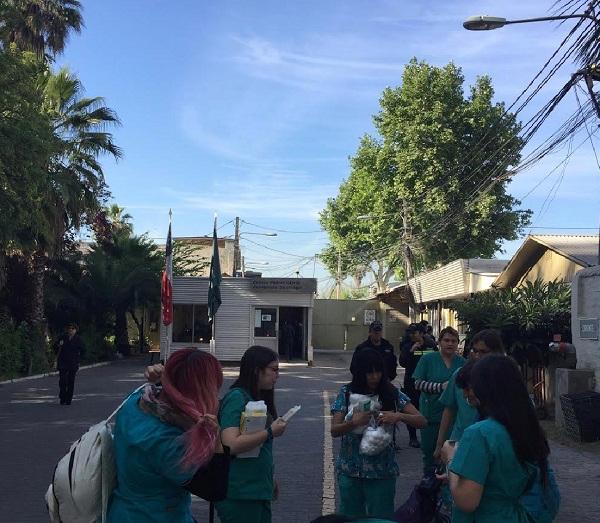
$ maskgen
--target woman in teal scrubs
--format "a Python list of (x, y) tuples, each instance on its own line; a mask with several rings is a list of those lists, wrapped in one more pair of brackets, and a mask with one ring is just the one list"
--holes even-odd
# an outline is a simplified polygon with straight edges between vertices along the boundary
[[(331, 408), (332, 419), (331, 428), (331, 436), (342, 438), (339, 454), (336, 463), (337, 481), (340, 494), (340, 512), (348, 517), (365, 517), (384, 518), (393, 516), (396, 480), (399, 470), (395, 457), (391, 434), (396, 424), (402, 422), (421, 429), (427, 421), (410, 402), (410, 399), (391, 384), (385, 375), (385, 365), (382, 355), (374, 349), (366, 349), (357, 353), (354, 361), (352, 381), (341, 388)], [(390, 442), (376, 455), (365, 455), (360, 452), (360, 446), (364, 431), (360, 431), (371, 421), (372, 409), (364, 411), (353, 410), (349, 418), (348, 414), (351, 394), (361, 394), (369, 397), (372, 402), (379, 404), (377, 420), (390, 433)]]
[(429, 353), (422, 356), (413, 374), (416, 389), (420, 391), (420, 411), (425, 417), (428, 423), (426, 427), (421, 430), (421, 447), (423, 458), (423, 474), (431, 473), (434, 468), (434, 460), (433, 456), (436, 446), (440, 423), (444, 406), (438, 401), (454, 372), (464, 365), (465, 360), (456, 353), (458, 348), (459, 338), (458, 332), (451, 327), (446, 327), (440, 332), (439, 343), (440, 351)]
[[(284, 433), (286, 422), (278, 418), (274, 400), (274, 387), (279, 375), (279, 362), (277, 354), (268, 347), (254, 346), (246, 350), (241, 360), (239, 376), (223, 399), (219, 413), (219, 419), (223, 444), (229, 447), (232, 456), (260, 447), (259, 457), (234, 458), (231, 463), (227, 496), (225, 500), (216, 503), (217, 512), (222, 523), (271, 523), (271, 502), (277, 494), (277, 487), (273, 477), (273, 467), (272, 440)], [(247, 434), (240, 433), (240, 421), (247, 402), (262, 400), (266, 403), (268, 416), (265, 429)]]
[[(445, 391), (441, 395), (439, 401), (444, 407), (434, 455), (434, 459), (439, 459), (441, 449), (449, 434), (449, 439), (456, 441), (460, 440), (465, 429), (474, 423), (478, 416), (476, 408), (468, 403), (463, 390), (457, 383), (457, 376), (462, 370), (458, 369), (452, 376)], [(470, 360), (477, 360), (489, 354), (506, 354), (499, 332), (493, 329), (485, 329), (474, 335), (471, 344)]]
[(549, 447), (532, 405), (519, 369), (513, 359), (500, 355), (490, 355), (475, 363), (470, 374), (470, 383), (473, 394), (470, 401), (475, 403), (483, 420), (472, 425), (466, 429), (459, 444), (455, 447), (446, 443), (442, 450), (442, 459), (449, 465), (449, 483), (454, 505), (453, 512), (453, 523), (525, 523), (530, 520), (520, 499), (538, 473), (544, 486), (548, 483), (548, 463)]
[(148, 385), (142, 390), (132, 394), (118, 412), (114, 432), (114, 442), (117, 485), (111, 496), (107, 519), (108, 523), (193, 523), (190, 493), (212, 500), (223, 499), (226, 493), (229, 458), (220, 441), (216, 419), (218, 404), (218, 393), (223, 381), (221, 366), (213, 355), (194, 349), (181, 349), (170, 357), (164, 368), (154, 370), (162, 380), (162, 386)]

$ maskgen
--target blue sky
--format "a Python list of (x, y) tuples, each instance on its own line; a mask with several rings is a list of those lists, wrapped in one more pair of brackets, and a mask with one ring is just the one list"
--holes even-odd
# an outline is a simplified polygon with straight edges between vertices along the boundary
[[(498, 100), (511, 103), (564, 37), (569, 27), (550, 23), (510, 26), (491, 32), (466, 32), (460, 24), (470, 14), (489, 14), (512, 18), (540, 16), (549, 12), (553, 0), (520, 2), (350, 0), (313, 0), (286, 2), (265, 0), (209, 1), (123, 0), (83, 1), (86, 30), (71, 39), (59, 63), (67, 65), (80, 76), (89, 96), (103, 95), (124, 123), (114, 134), (125, 155), (121, 162), (104, 161), (105, 172), (114, 200), (133, 216), (136, 231), (158, 239), (166, 235), (169, 208), (173, 208), (173, 226), (176, 237), (210, 234), (214, 211), (223, 225), (239, 215), (245, 222), (241, 230), (248, 233), (264, 231), (250, 224), (303, 233), (278, 233), (277, 238), (244, 235), (243, 245), (247, 263), (275, 276), (291, 275), (300, 267), (301, 276), (313, 276), (314, 265), (309, 259), (325, 245), (327, 236), (318, 230), (317, 214), (348, 174), (348, 156), (354, 153), (361, 135), (372, 130), (372, 115), (378, 111), (378, 99), (384, 87), (399, 85), (403, 66), (414, 56), (440, 66), (452, 61), (462, 67), (468, 84), (481, 74), (491, 75)], [(515, 178), (509, 190), (523, 201), (523, 206), (534, 210), (534, 227), (597, 227), (600, 174), (588, 143), (571, 156), (560, 184), (561, 168), (533, 189), (565, 156), (565, 150)], [(576, 67), (569, 63), (549, 84), (545, 95), (521, 116), (525, 119), (567, 80)], [(578, 106), (571, 95), (539, 134), (541, 140)], [(510, 242), (503, 257), (510, 256), (521, 242)], [(218, 231), (223, 235), (233, 235), (232, 223)], [(328, 274), (316, 264), (316, 276), (325, 280)], [(292, 255), (265, 250), (252, 241)], [(533, 229), (537, 232), (552, 233), (553, 229)], [(586, 135), (581, 135), (573, 143), (574, 148)]]

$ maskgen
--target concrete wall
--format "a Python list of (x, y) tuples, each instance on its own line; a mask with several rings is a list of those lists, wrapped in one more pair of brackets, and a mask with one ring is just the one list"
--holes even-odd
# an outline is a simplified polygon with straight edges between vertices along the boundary
[(551, 281), (555, 280), (571, 282), (575, 274), (584, 267), (553, 251), (548, 248), (540, 258), (525, 274), (521, 279), (518, 285), (526, 281), (534, 282), (538, 277), (545, 281)]
[(572, 283), (571, 313), (573, 343), (576, 348), (578, 369), (589, 369), (594, 371), (596, 384), (595, 388), (600, 392), (600, 339), (582, 339), (580, 335), (580, 319), (593, 319), (600, 320), (600, 265), (581, 270), (575, 276)]
[(365, 326), (365, 310), (375, 310), (376, 319), (383, 323), (383, 336), (398, 350), (399, 342), (409, 322), (408, 315), (408, 303), (400, 310), (394, 309), (376, 299), (370, 300), (350, 300), (316, 299), (314, 303), (312, 344), (315, 349), (353, 350), (358, 344), (366, 339), (368, 334), (368, 324)]

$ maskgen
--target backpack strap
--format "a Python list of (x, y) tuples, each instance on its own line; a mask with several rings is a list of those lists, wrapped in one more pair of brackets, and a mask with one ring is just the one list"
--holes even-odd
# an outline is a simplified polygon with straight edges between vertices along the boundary
[(116, 415), (118, 412), (129, 399), (132, 395), (136, 393), (146, 386), (146, 382), (138, 387), (122, 401), (120, 405), (106, 418), (106, 422), (110, 422)]

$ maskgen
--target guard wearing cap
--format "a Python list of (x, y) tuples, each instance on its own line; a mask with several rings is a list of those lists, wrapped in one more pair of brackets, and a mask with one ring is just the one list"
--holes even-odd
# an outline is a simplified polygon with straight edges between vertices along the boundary
[(397, 376), (397, 359), (394, 353), (394, 349), (392, 345), (389, 341), (382, 337), (382, 332), (383, 326), (381, 322), (377, 320), (369, 324), (369, 332), (367, 340), (358, 345), (355, 349), (350, 367), (350, 372), (353, 373), (354, 362), (356, 354), (362, 350), (369, 348), (374, 349), (381, 353), (384, 361), (387, 378), (391, 381)]

